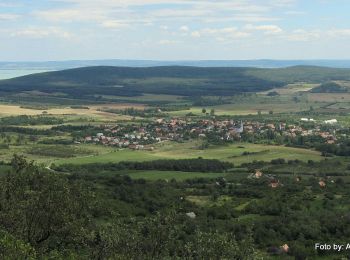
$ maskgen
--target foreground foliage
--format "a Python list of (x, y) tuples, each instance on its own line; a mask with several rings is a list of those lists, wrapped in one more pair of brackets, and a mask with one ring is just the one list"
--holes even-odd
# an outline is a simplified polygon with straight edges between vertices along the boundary
[[(83, 184), (80, 180), (48, 172), (26, 161), (21, 157), (15, 156), (12, 161), (13, 170), (0, 178), (1, 191), (0, 196), (0, 254), (2, 258), (15, 259), (28, 259), (37, 257), (103, 259), (141, 259), (179, 258), (196, 259), (200, 258), (243, 259), (252, 259), (256, 255), (250, 235), (246, 236), (243, 240), (237, 241), (233, 233), (205, 232), (195, 227), (194, 223), (182, 214), (177, 214), (175, 209), (168, 209), (162, 213), (155, 213), (141, 218), (137, 217), (125, 218), (120, 217), (117, 210), (103, 209), (109, 213), (104, 214), (101, 208), (102, 199), (99, 194), (94, 193), (87, 183)], [(98, 220), (106, 219), (101, 225)]]

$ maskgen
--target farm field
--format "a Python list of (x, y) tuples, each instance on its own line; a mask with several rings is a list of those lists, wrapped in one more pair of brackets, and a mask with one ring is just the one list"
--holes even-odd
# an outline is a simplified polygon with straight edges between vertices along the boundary
[(123, 109), (132, 107), (136, 109), (143, 109), (145, 106), (138, 104), (110, 104), (96, 105), (86, 106), (90, 109), (85, 109), (66, 107), (53, 107), (46, 109), (34, 109), (23, 107), (19, 105), (0, 104), (0, 116), (7, 116), (30, 115), (42, 115), (44, 114), (58, 116), (65, 115), (78, 116), (82, 116), (89, 118), (104, 120), (129, 120), (133, 117), (100, 111), (107, 108), (110, 109)]
[[(250, 95), (239, 95), (228, 100), (231, 104), (215, 105), (207, 107), (209, 112), (213, 108), (216, 115), (229, 115), (233, 116), (238, 115), (255, 115), (259, 113), (263, 114), (267, 114), (271, 112), (278, 114), (283, 113), (292, 113), (304, 111), (308, 111), (312, 107), (315, 109), (325, 106), (334, 102), (333, 98), (324, 99), (321, 103), (311, 96), (314, 95), (318, 95), (313, 93), (292, 93), (291, 94), (285, 93), (278, 96), (271, 97), (267, 96), (267, 93), (261, 93)], [(194, 106), (187, 110), (174, 111), (169, 113), (170, 115), (179, 116), (184, 116), (191, 113), (197, 115), (201, 115), (202, 107)]]
[[(146, 161), (162, 159), (177, 159), (196, 158), (201, 157), (205, 159), (219, 159), (219, 160), (231, 162), (237, 165), (251, 162), (255, 160), (260, 161), (270, 161), (273, 159), (283, 158), (287, 160), (293, 160), (297, 159), (303, 161), (313, 160), (317, 161), (322, 160), (320, 153), (315, 151), (304, 149), (279, 146), (261, 145), (257, 144), (241, 143), (220, 147), (214, 147), (202, 150), (198, 148), (199, 143), (195, 142), (181, 144), (169, 142), (156, 146), (155, 151), (138, 151), (124, 150), (114, 151), (94, 156), (94, 155), (82, 157), (78, 157), (66, 159), (59, 159), (54, 161), (55, 164), (71, 164), (104, 163), (126, 161)], [(246, 155), (241, 155), (244, 153), (250, 153)]]

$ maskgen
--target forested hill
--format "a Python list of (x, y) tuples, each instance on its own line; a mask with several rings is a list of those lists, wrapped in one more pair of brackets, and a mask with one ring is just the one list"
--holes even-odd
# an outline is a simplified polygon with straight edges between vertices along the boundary
[(232, 95), (241, 92), (257, 92), (283, 86), (288, 83), (299, 82), (311, 82), (320, 83), (333, 80), (350, 80), (350, 69), (339, 69), (319, 67), (299, 66), (287, 68), (275, 69), (241, 68), (209, 68), (178, 66), (138, 68), (124, 67), (100, 66), (96, 67), (88, 67), (36, 74), (0, 81), (0, 92), (11, 94), (24, 91), (40, 91), (50, 93), (61, 93), (80, 98), (85, 96), (102, 95), (135, 96), (145, 93), (164, 94), (172, 94), (189, 96), (212, 95)]

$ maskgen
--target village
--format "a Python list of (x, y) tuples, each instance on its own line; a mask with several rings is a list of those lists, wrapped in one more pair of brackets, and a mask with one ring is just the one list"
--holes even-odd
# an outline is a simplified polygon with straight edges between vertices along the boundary
[[(165, 141), (174, 141), (181, 142), (192, 139), (200, 138), (208, 141), (213, 140), (223, 142), (243, 141), (251, 136), (260, 137), (270, 137), (278, 136), (287, 138), (308, 137), (312, 136), (320, 138), (324, 143), (331, 144), (335, 144), (339, 137), (335, 128), (333, 127), (337, 120), (331, 120), (325, 121), (318, 124), (314, 123), (314, 127), (303, 127), (302, 124), (289, 124), (285, 122), (278, 122), (270, 123), (255, 121), (220, 120), (210, 119), (194, 121), (190, 119), (175, 118), (167, 119), (160, 118), (146, 124), (134, 125), (122, 125), (118, 124), (112, 125), (100, 125), (101, 130), (94, 135), (84, 136), (81, 142), (99, 144), (137, 150), (153, 150), (153, 144)], [(312, 119), (308, 119), (302, 118), (299, 122), (316, 122)], [(329, 126), (326, 131), (324, 125)], [(344, 137), (344, 133), (340, 136)]]

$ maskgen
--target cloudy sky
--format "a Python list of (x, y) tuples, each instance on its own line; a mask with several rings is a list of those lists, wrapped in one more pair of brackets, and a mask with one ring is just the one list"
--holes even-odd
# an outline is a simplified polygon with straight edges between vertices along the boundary
[(84, 59), (143, 59), (166, 60), (220, 59), (350, 59), (350, 0), (344, 0), (29, 0), (0, 0), (0, 61), (61, 60)]

